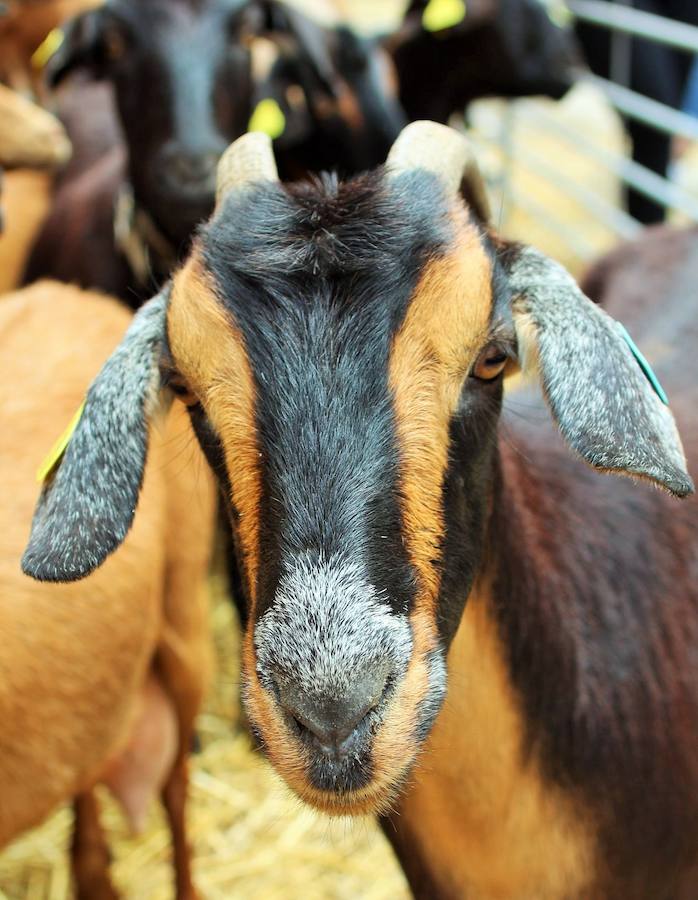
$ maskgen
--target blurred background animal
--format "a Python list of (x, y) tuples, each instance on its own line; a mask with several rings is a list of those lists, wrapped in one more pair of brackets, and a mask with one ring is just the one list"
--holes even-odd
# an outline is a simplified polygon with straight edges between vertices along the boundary
[(473, 0), (441, 4), (451, 15), (442, 22), (430, 22), (427, 9), (437, 5), (427, 0), (412, 0), (405, 13), (401, 28), (385, 40), (397, 68), (400, 100), (410, 120), (429, 119), (445, 123), (451, 114), (462, 112), (473, 99), (490, 96), (515, 97), (540, 94), (560, 99), (574, 82), (574, 68), (582, 62), (570, 31), (555, 24), (539, 0)]
[[(73, 150), (64, 128), (55, 117), (14, 90), (0, 83), (0, 236), (0, 294), (16, 285), (37, 229), (49, 209), (53, 171), (66, 164)], [(6, 182), (3, 177), (3, 171), (13, 171)], [(9, 217), (9, 231), (6, 231), (6, 213)]]
[[(47, 64), (46, 75), (55, 87), (74, 71), (82, 76), (58, 98), (59, 109), (69, 105), (64, 118), (78, 158), (60, 179), (53, 207), (26, 268), (25, 282), (49, 276), (109, 291), (136, 307), (167, 276), (187, 247), (196, 227), (213, 209), (216, 164), (226, 144), (246, 130), (255, 105), (262, 100), (277, 102), (277, 115), (289, 117), (288, 135), (282, 125), (278, 137), (285, 170), (295, 177), (332, 166), (350, 174), (381, 162), (404, 120), (374, 57), (384, 52), (345, 28), (325, 29), (297, 11), (270, 0), (206, 0), (204, 4), (183, 0), (113, 0), (65, 24), (63, 42)], [(114, 115), (104, 94), (88, 82), (96, 78), (108, 81), (113, 89), (122, 140), (115, 139)], [(269, 49), (257, 85), (252, 80), (251, 54), (259, 40)]]

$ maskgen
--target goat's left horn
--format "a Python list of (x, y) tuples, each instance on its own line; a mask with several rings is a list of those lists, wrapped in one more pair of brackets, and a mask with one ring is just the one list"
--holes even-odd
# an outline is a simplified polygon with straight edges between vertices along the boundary
[(485, 222), (490, 219), (490, 207), (485, 185), (470, 142), (466, 136), (444, 125), (429, 121), (416, 121), (404, 128), (392, 146), (386, 163), (389, 173), (394, 176), (410, 170), (420, 168), (436, 174), (450, 195), (456, 195), (465, 183), (468, 198), (475, 204), (478, 213)]
[(271, 138), (262, 132), (250, 132), (239, 138), (228, 147), (218, 163), (216, 197), (217, 205), (231, 189), (258, 182), (278, 181), (279, 177), (273, 151)]

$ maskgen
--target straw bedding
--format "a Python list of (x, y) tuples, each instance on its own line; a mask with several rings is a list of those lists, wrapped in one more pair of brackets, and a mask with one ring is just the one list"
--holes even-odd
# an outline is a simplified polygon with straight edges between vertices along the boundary
[[(264, 759), (253, 751), (241, 721), (238, 694), (239, 667), (238, 624), (219, 576), (211, 577), (213, 631), (218, 659), (217, 680), (197, 726), (202, 750), (193, 758), (189, 816), (196, 884), (204, 900), (403, 900), (408, 897), (407, 887), (385, 840), (373, 821), (331, 821), (304, 808), (281, 783)], [(70, 809), (64, 807), (41, 827), (21, 837), (0, 854), (0, 900), (64, 900), (71, 896), (67, 853), (72, 818)], [(112, 873), (116, 886), (128, 900), (169, 900), (173, 896), (169, 833), (160, 810), (154, 808), (144, 835), (131, 839), (118, 809), (105, 792), (101, 794), (104, 822), (114, 856)]]

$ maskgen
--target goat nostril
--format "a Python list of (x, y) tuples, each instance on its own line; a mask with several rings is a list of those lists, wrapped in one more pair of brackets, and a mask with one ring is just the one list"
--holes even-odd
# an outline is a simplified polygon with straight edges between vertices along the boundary
[(287, 715), (289, 723), (298, 736), (308, 739), (323, 753), (338, 759), (348, 755), (357, 745), (366, 733), (364, 726), (370, 713), (380, 705), (391, 681), (385, 669), (367, 673), (354, 681), (352, 687), (346, 690), (342, 696), (315, 697), (288, 677), (274, 678), (274, 690), (280, 706)]

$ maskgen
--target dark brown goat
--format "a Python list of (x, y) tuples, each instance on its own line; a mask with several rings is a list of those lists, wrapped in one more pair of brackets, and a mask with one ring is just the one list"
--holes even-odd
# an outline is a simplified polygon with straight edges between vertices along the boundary
[[(433, 123), (416, 123), (402, 132), (384, 168), (346, 183), (279, 184), (269, 139), (253, 134), (239, 140), (221, 160), (218, 209), (171, 285), (138, 314), (134, 328), (93, 384), (85, 411), (54, 480), (41, 496), (23, 566), (36, 578), (60, 581), (81, 577), (113, 551), (130, 526), (147, 449), (148, 417), (156, 385), (181, 397), (227, 500), (248, 609), (243, 648), (243, 690), (249, 721), (274, 766), (301, 798), (332, 814), (380, 813), (418, 898), (544, 898), (550, 900), (693, 898), (698, 892), (698, 503), (673, 501), (694, 492), (675, 422), (616, 320), (584, 296), (565, 270), (530, 247), (507, 244), (482, 222), (488, 204), (466, 139)], [(698, 462), (696, 325), (693, 303), (686, 290), (668, 290), (633, 328), (645, 347), (661, 339), (657, 365), (675, 404), (691, 462)], [(504, 398), (504, 377), (520, 366), (538, 380), (536, 391)], [(114, 449), (114, 429), (129, 438)], [(593, 469), (632, 478), (601, 478)]]
[(400, 30), (385, 41), (398, 70), (400, 101), (410, 119), (431, 119), (445, 123), (453, 112), (462, 113), (467, 104), (476, 98), (492, 96), (514, 97), (541, 94), (557, 98), (562, 97), (573, 82), (573, 67), (580, 62), (572, 36), (552, 21), (539, 0), (454, 0), (440, 4), (452, 12), (452, 23), (436, 30), (424, 26), (427, 7), (437, 8), (435, 0), (411, 0)]
[[(276, 0), (110, 0), (104, 6), (80, 16), (65, 26), (65, 40), (47, 66), (47, 75), (55, 86), (76, 69), (111, 83), (124, 139), (121, 151), (113, 149), (110, 160), (94, 158), (95, 134), (82, 141), (86, 121), (94, 112), (110, 137), (114, 131), (103, 98), (96, 105), (93, 86), (78, 84), (62, 105), (71, 104), (67, 124), (82, 165), (75, 164), (59, 186), (54, 208), (38, 240), (25, 275), (26, 283), (47, 276), (105, 290), (136, 306), (162, 282), (187, 248), (195, 227), (209, 215), (214, 205), (215, 167), (228, 142), (246, 131), (256, 101), (272, 97), (286, 109), (290, 129), (279, 137), (279, 152), (285, 170), (297, 176), (309, 170), (334, 167), (349, 174), (381, 163), (404, 121), (376, 68), (374, 57), (382, 52), (345, 29), (325, 29)], [(262, 37), (278, 50), (273, 67), (261, 85), (253, 85), (249, 50)], [(304, 115), (289, 106), (288, 97), (300, 97)]]

